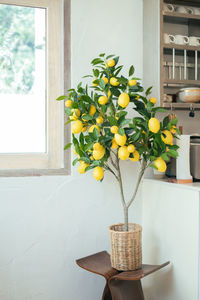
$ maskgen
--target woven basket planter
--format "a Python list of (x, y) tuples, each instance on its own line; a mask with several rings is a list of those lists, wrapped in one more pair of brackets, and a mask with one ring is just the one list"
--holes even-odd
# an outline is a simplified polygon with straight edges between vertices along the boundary
[(119, 224), (113, 225), (109, 227), (111, 242), (111, 263), (112, 267), (120, 271), (127, 271), (140, 269), (142, 265), (142, 228), (139, 224), (129, 223), (129, 231), (125, 233), (123, 228), (124, 224)]

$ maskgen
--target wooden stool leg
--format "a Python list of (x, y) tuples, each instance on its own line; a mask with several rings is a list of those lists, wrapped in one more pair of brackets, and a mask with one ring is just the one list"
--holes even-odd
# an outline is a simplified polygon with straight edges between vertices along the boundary
[(112, 298), (109, 287), (108, 288), (108, 284), (105, 285), (107, 286), (105, 286), (102, 298), (102, 300), (112, 300)]
[(118, 280), (112, 279), (114, 280), (110, 280), (109, 285), (111, 292), (112, 296), (112, 300), (144, 300), (144, 296), (140, 280), (134, 281), (126, 281)]

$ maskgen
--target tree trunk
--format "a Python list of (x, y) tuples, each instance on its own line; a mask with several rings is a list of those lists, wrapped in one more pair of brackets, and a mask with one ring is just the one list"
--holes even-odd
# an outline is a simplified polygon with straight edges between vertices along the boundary
[(124, 231), (126, 231), (127, 233), (128, 229), (128, 207), (124, 207)]

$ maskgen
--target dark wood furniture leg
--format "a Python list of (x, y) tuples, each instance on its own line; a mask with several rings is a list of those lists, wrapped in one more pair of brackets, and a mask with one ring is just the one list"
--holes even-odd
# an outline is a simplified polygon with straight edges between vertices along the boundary
[(104, 277), (106, 281), (106, 285), (102, 296), (102, 300), (145, 300), (144, 297), (142, 288), (141, 283), (141, 279), (146, 276), (164, 267), (170, 263), (168, 262), (161, 265), (142, 265), (142, 268), (136, 271), (120, 272), (112, 268), (110, 261), (110, 255), (105, 251), (100, 252), (87, 257), (77, 260), (76, 263), (82, 268), (93, 273), (100, 275)]
[(140, 280), (134, 281), (129, 281), (113, 280), (111, 279), (109, 283), (109, 285), (112, 295), (112, 300), (144, 300), (144, 296)]

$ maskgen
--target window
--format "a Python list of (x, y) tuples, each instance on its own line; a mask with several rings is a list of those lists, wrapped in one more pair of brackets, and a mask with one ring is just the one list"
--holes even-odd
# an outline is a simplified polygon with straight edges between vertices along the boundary
[(0, 0), (0, 111), (0, 175), (11, 174), (18, 175), (51, 174), (49, 173), (66, 174), (66, 168), (63, 151), (64, 139), (64, 115), (62, 103), (57, 102), (56, 99), (63, 91), (62, 81), (63, 77), (62, 60), (63, 54), (62, 11), (62, 0)]

